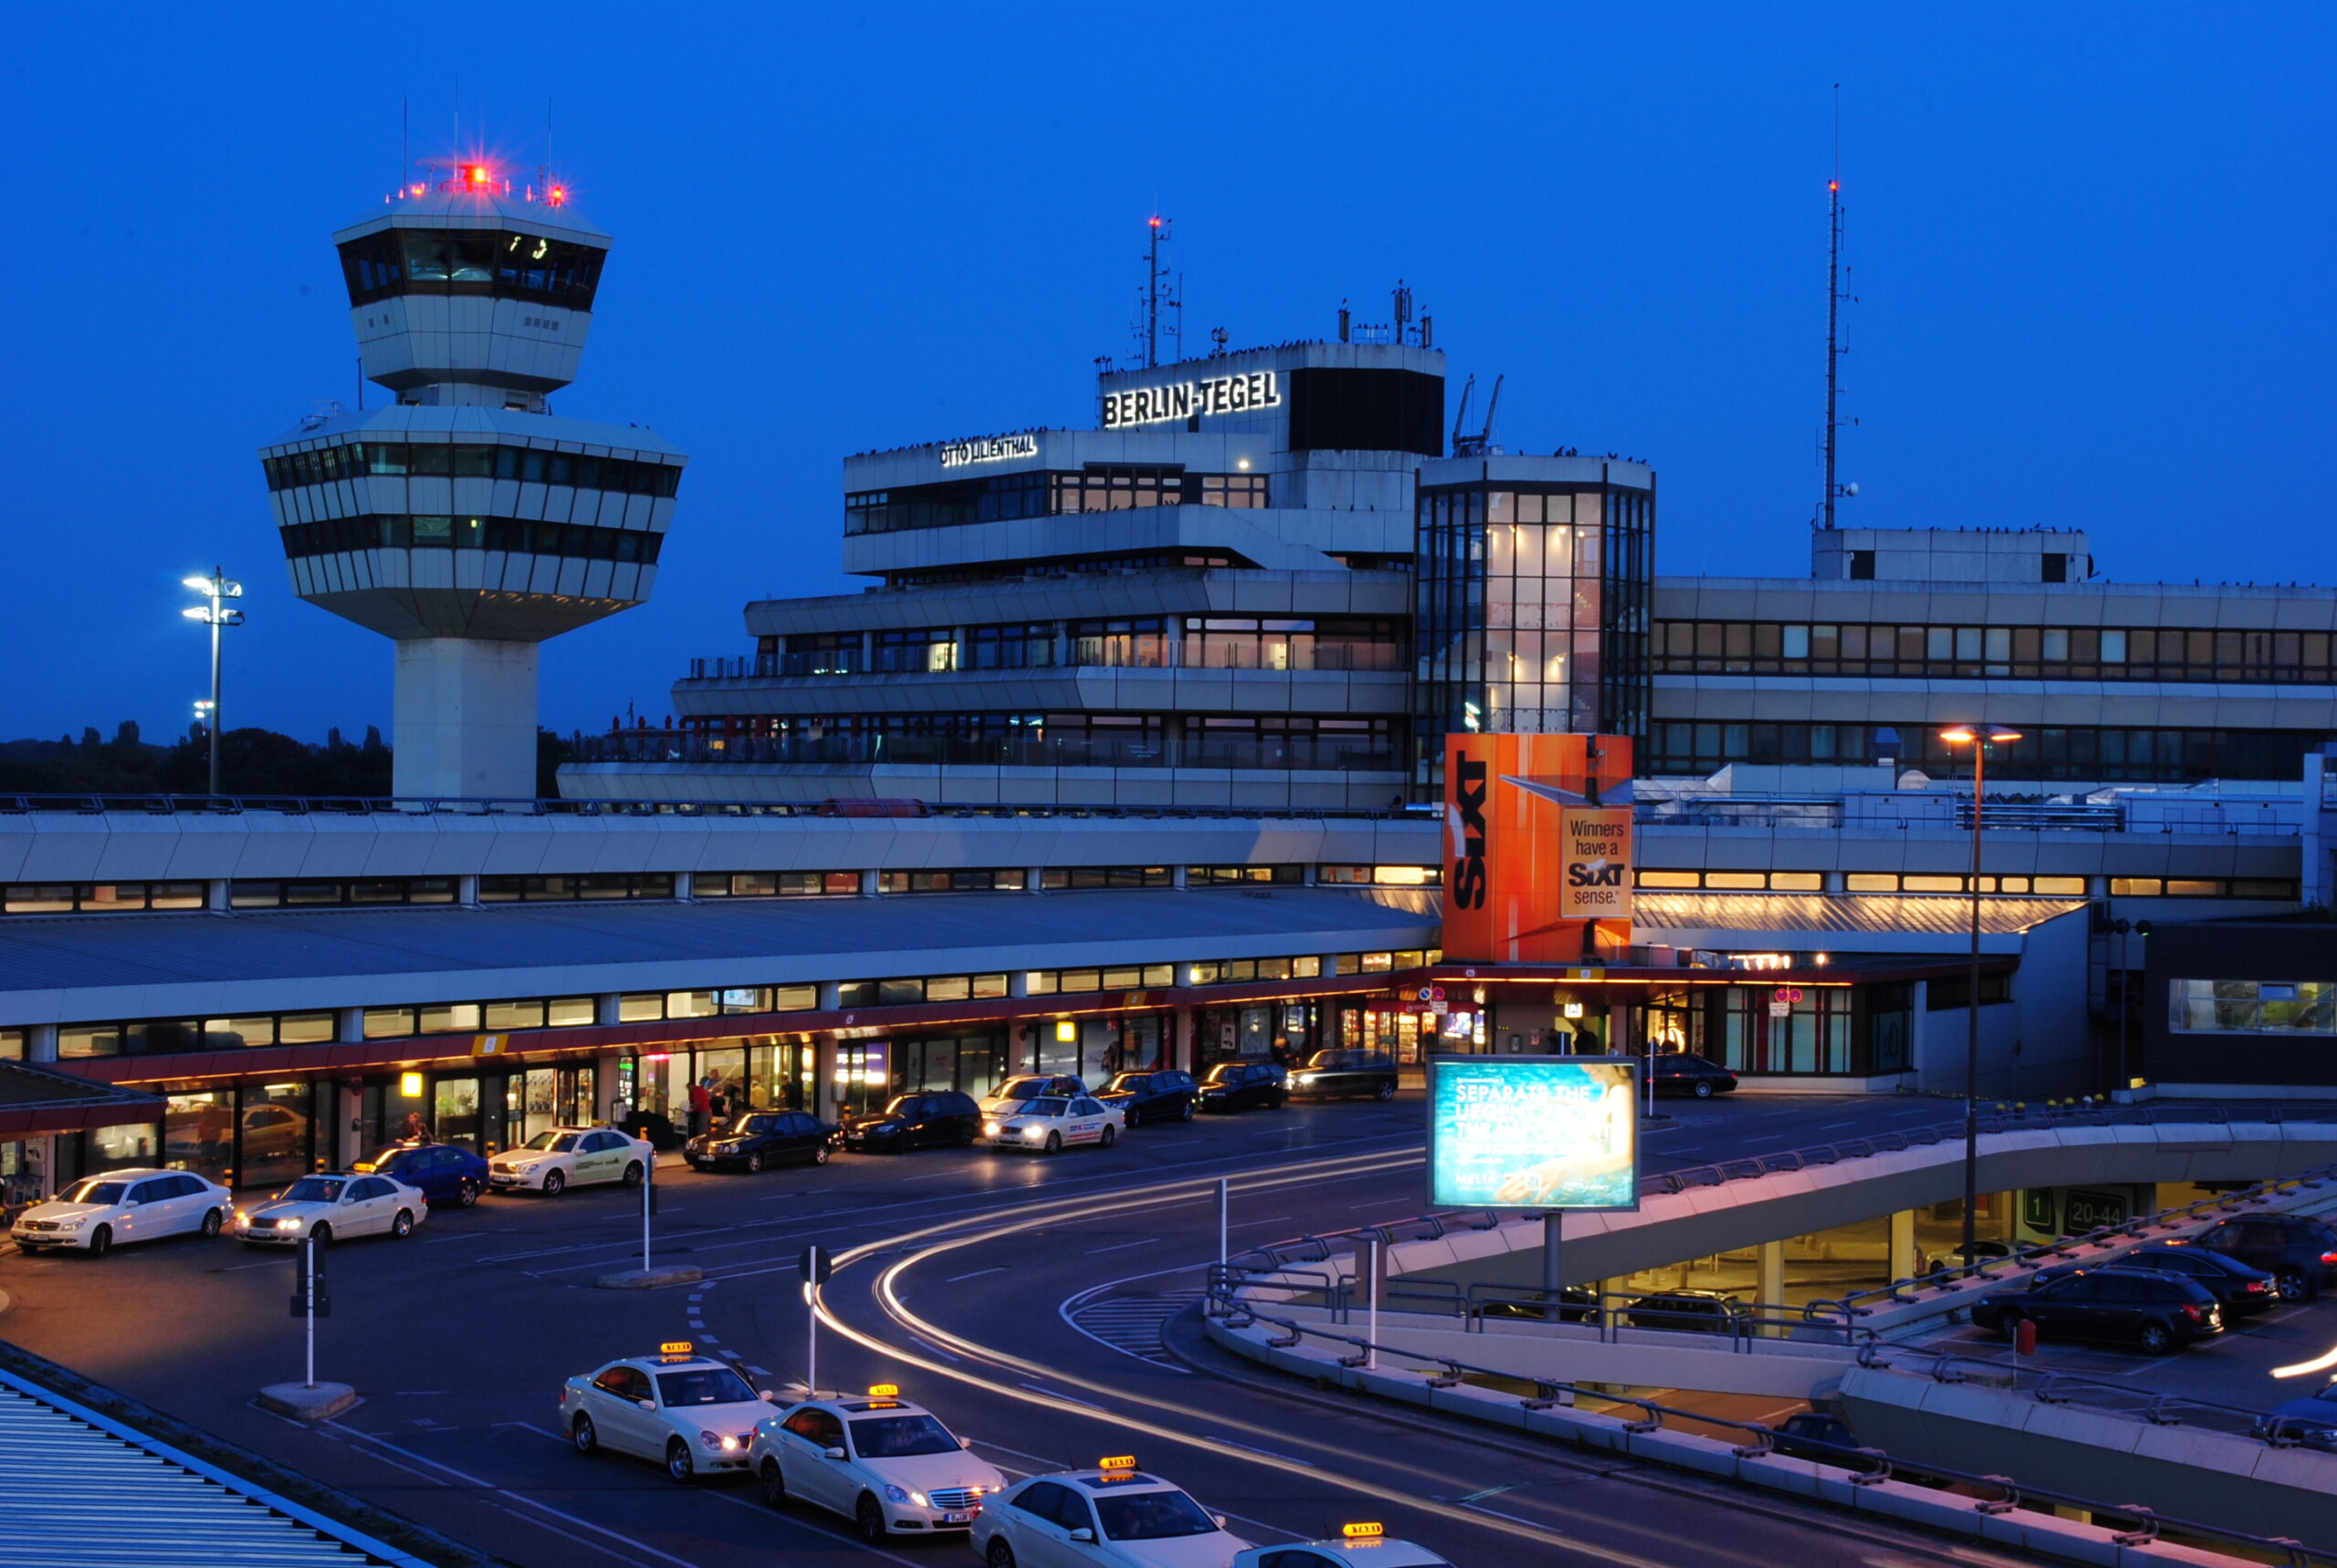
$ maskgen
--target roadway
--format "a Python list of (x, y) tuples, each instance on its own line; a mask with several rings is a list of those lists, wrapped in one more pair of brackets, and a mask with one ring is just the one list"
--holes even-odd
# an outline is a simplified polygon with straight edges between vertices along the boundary
[[(1419, 1102), (1308, 1106), (1138, 1131), (1112, 1150), (1036, 1156), (943, 1151), (744, 1176), (662, 1178), (655, 1258), (704, 1269), (703, 1285), (651, 1292), (593, 1290), (595, 1275), (639, 1262), (638, 1202), (615, 1190), (486, 1199), (477, 1209), (436, 1214), (408, 1241), (362, 1239), (333, 1249), (334, 1316), (319, 1325), (319, 1375), (355, 1385), (363, 1403), (317, 1429), (262, 1413), (253, 1391), (299, 1374), (300, 1324), (288, 1315), (289, 1259), (195, 1239), (119, 1249), (111, 1258), (0, 1256), (0, 1335), (172, 1414), (526, 1567), (614, 1562), (729, 1568), (782, 1548), (815, 1565), (870, 1561), (839, 1520), (767, 1510), (743, 1484), (676, 1488), (652, 1466), (572, 1454), (555, 1424), (561, 1379), (677, 1337), (739, 1356), (770, 1387), (801, 1386), (807, 1322), (795, 1271), (802, 1249), (816, 1241), (846, 1260), (826, 1293), (819, 1381), (831, 1388), (890, 1380), (932, 1406), (1011, 1476), (1133, 1450), (1263, 1542), (1321, 1534), (1348, 1518), (1374, 1517), (1468, 1565), (1536, 1561), (1658, 1564), (1754, 1562), (1885, 1568), (1986, 1554), (1643, 1467), (1589, 1459), (1285, 1384), (1218, 1357), (1179, 1316), (1216, 1251), (1215, 1182), (1231, 1181), (1234, 1245), (1411, 1216), (1423, 1207)], [(1839, 1140), (1953, 1115), (1939, 1100), (1747, 1099), (1666, 1104), (1672, 1120), (1646, 1139), (1650, 1171)], [(875, 1554), (896, 1563), (972, 1563), (963, 1545), (912, 1542)]]

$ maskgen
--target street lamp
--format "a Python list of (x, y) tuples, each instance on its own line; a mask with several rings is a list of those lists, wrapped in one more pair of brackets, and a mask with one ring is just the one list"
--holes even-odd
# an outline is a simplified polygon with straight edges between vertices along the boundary
[(208, 794), (215, 799), (221, 794), (221, 628), (240, 625), (246, 619), (241, 611), (226, 607), (225, 601), (242, 597), (241, 584), (224, 577), (224, 569), (215, 566), (210, 577), (190, 577), (183, 580), (185, 587), (204, 596), (207, 602), (183, 610), (183, 616), (210, 625), (210, 696), (207, 704), (198, 706), (205, 717), (209, 741)]
[(1950, 746), (1972, 745), (1975, 762), (1975, 787), (1972, 820), (1973, 834), (1970, 879), (1969, 964), (1967, 1003), (1966, 1104), (1962, 1262), (1968, 1267), (1973, 1260), (1975, 1245), (1977, 1150), (1977, 1079), (1979, 1046), (1982, 830), (1986, 751), (1989, 745), (2021, 739), (2020, 732), (1991, 724), (1963, 724), (1942, 730), (1939, 737)]

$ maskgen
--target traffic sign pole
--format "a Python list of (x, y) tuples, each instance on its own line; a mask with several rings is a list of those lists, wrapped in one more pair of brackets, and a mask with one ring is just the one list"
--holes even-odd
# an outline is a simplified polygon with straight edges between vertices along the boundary
[(832, 1255), (817, 1245), (806, 1246), (798, 1267), (803, 1281), (803, 1293), (807, 1315), (807, 1356), (805, 1384), (807, 1396), (817, 1397), (817, 1351), (818, 1289), (833, 1273)]

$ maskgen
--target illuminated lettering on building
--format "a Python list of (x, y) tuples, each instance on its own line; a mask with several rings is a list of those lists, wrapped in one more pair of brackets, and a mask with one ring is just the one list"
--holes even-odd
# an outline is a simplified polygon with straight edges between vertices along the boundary
[(1028, 433), (988, 437), (945, 444), (940, 449), (940, 463), (944, 468), (1036, 457), (1039, 452), (1035, 434)]
[(1102, 427), (1113, 429), (1274, 408), (1282, 405), (1278, 371), (1266, 371), (1104, 393)]

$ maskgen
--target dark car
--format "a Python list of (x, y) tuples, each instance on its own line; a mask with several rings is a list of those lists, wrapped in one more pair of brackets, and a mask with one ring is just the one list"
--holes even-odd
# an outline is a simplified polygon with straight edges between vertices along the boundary
[(487, 1186), (488, 1167), (487, 1160), (459, 1146), (437, 1144), (403, 1143), (379, 1148), (351, 1166), (352, 1171), (385, 1175), (421, 1190), (433, 1207), (447, 1204), (466, 1208), (474, 1206)]
[(1231, 1112), (1253, 1109), (1279, 1109), (1287, 1102), (1286, 1071), (1277, 1063), (1267, 1061), (1223, 1061), (1210, 1067), (1200, 1082), (1200, 1109), (1211, 1112)]
[(1630, 1327), (1694, 1333), (1739, 1334), (1744, 1321), (1754, 1315), (1752, 1307), (1724, 1292), (1700, 1289), (1682, 1289), (1649, 1294), (1632, 1300), (1621, 1320)]
[(971, 1095), (955, 1092), (930, 1092), (897, 1095), (880, 1112), (847, 1116), (844, 1123), (844, 1136), (847, 1148), (868, 1153), (901, 1153), (912, 1148), (937, 1145), (960, 1147), (971, 1145), (981, 1131), (982, 1111)]
[(1398, 1071), (1394, 1059), (1386, 1052), (1357, 1049), (1320, 1050), (1288, 1077), (1288, 1092), (1294, 1097), (1324, 1098), (1345, 1096), (1368, 1096), (1382, 1102), (1393, 1100), (1398, 1089)]
[(2087, 1339), (2126, 1343), (2153, 1354), (2168, 1353), (2222, 1331), (2222, 1313), (2213, 1292), (2197, 1282), (2171, 1275), (2121, 1268), (2079, 1270), (2034, 1290), (1992, 1291), (1973, 1303), (1973, 1324), (2014, 1338), (2023, 1319), (2035, 1322), (2039, 1339)]
[(1773, 1451), (1782, 1456), (1815, 1461), (1861, 1473), (1873, 1473), (1881, 1465), (1880, 1460), (1860, 1456), (1852, 1431), (1839, 1416), (1808, 1410), (1788, 1417), (1776, 1430), (1773, 1442)]
[(1199, 1086), (1192, 1075), (1175, 1069), (1119, 1072), (1109, 1086), (1092, 1096), (1108, 1106), (1116, 1106), (1124, 1110), (1127, 1127), (1133, 1129), (1142, 1123), (1193, 1120)]
[[(1535, 1291), (1536, 1299), (1497, 1299), (1483, 1302), (1476, 1310), (1479, 1319), (1542, 1322), (1548, 1321), (1549, 1307), (1546, 1297)], [(1597, 1294), (1585, 1287), (1565, 1287), (1561, 1291), (1556, 1320), (1563, 1323), (1598, 1324), (1600, 1318)]]
[(691, 1139), (684, 1146), (685, 1157), (695, 1170), (741, 1169), (751, 1174), (781, 1163), (824, 1164), (829, 1158), (838, 1129), (803, 1112), (754, 1111), (731, 1118), (726, 1126)]
[(2270, 1275), (2282, 1301), (2301, 1301), (2318, 1296), (2331, 1270), (2337, 1269), (2337, 1231), (2321, 1221), (2291, 1215), (2264, 1214), (2221, 1220), (2196, 1239), (2195, 1245), (2228, 1256)]
[(2283, 1439), (2324, 1451), (2337, 1449), (2337, 1382), (2332, 1382), (2314, 1393), (2277, 1405), (2256, 1423), (2256, 1433), (2259, 1437)]
[[(2112, 1267), (2142, 1270), (2191, 1279), (2206, 1287), (2216, 1297), (2227, 1318), (2266, 1311), (2280, 1298), (2271, 1276), (2226, 1254), (2187, 1245), (2154, 1243), (2133, 1249), (2113, 1260)], [(2079, 1270), (2080, 1265), (2064, 1265), (2039, 1270), (2031, 1280), (2031, 1289)]]
[(1738, 1086), (1737, 1077), (1726, 1068), (1702, 1056), (1686, 1053), (1658, 1054), (1653, 1060), (1651, 1081), (1653, 1092), (1659, 1095), (1688, 1095), (1701, 1099), (1709, 1098), (1715, 1093), (1734, 1092)]
[(1960, 1244), (1931, 1255), (1923, 1263), (1922, 1273), (1928, 1274), (1958, 1269), (1969, 1264), (1983, 1267), (2009, 1259), (2016, 1250), (2012, 1244), (1996, 1240), (1975, 1240), (1967, 1250)]

